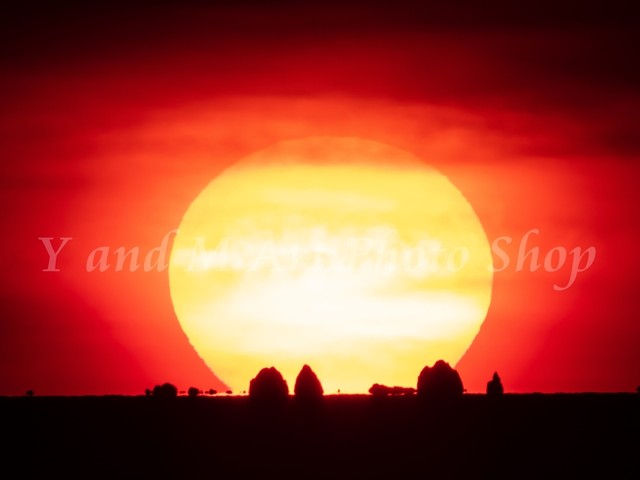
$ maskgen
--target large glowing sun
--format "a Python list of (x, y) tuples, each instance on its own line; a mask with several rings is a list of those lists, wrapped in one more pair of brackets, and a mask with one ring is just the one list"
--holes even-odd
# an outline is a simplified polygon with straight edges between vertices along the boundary
[(491, 299), (492, 275), (490, 246), (480, 221), (464, 196), (444, 175), (420, 162), (411, 154), (387, 145), (361, 139), (324, 137), (281, 142), (245, 158), (213, 179), (191, 204), (180, 224), (172, 249), (169, 272), (171, 294), (176, 314), (193, 347), (221, 380), (236, 391), (247, 389), (248, 383), (262, 367), (276, 366), (291, 386), (303, 364), (309, 364), (319, 376), (327, 392), (366, 392), (373, 383), (413, 386), (422, 367), (441, 358), (455, 365), (473, 341), (486, 315)]

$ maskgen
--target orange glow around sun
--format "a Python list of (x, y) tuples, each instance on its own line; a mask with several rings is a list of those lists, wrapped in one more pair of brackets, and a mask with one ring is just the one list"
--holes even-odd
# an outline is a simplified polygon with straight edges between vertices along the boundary
[(365, 392), (373, 382), (412, 386), (421, 367), (441, 358), (456, 364), (478, 332), (490, 304), (492, 279), (490, 246), (480, 222), (466, 199), (444, 175), (425, 165), (410, 154), (390, 146), (360, 139), (326, 137), (282, 142), (251, 155), (215, 178), (192, 203), (181, 222), (172, 250), (169, 272), (172, 299), (180, 324), (198, 353), (222, 381), (235, 390), (243, 390), (261, 367), (276, 365), (291, 385), (303, 364), (310, 364), (322, 378), (327, 392)]

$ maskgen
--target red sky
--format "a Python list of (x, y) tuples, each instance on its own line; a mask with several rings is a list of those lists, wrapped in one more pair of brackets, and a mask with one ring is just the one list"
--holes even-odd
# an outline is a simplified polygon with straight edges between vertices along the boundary
[[(513, 264), (495, 275), (492, 303), (485, 324), (458, 367), (468, 391), (480, 391), (496, 369), (508, 391), (628, 391), (640, 384), (640, 325), (636, 310), (638, 208), (640, 73), (636, 60), (637, 30), (622, 7), (611, 4), (604, 10), (539, 3), (515, 8), (504, 3), (489, 8), (415, 7), (379, 9), (367, 4), (339, 8), (328, 3), (318, 7), (245, 5), (212, 7), (98, 8), (7, 12), (0, 21), (0, 128), (3, 236), (1, 253), (0, 394), (21, 394), (29, 388), (43, 394), (137, 393), (168, 380), (179, 386), (222, 387), (183, 335), (170, 301), (167, 272), (86, 272), (87, 255), (96, 247), (139, 247), (143, 253), (158, 245), (166, 233), (177, 227), (190, 202), (212, 178), (241, 157), (281, 140), (320, 135), (357, 136), (391, 144), (412, 152), (447, 175), (474, 206), (491, 241), (505, 235), (514, 239), (506, 251)], [(595, 263), (564, 291), (554, 291), (553, 284), (567, 284), (569, 267), (556, 272), (515, 270), (515, 260), (521, 236), (534, 228), (540, 232), (529, 240), (544, 255), (553, 247), (596, 249)], [(61, 272), (45, 272), (48, 256), (38, 237), (73, 237), (58, 259)]]

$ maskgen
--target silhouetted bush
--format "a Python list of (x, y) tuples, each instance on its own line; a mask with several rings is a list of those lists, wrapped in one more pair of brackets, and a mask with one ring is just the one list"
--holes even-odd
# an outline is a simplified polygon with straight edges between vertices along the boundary
[(34, 396), (34, 391), (32, 390), (27, 390), (25, 393), (26, 396), (30, 397)]
[(308, 365), (304, 365), (296, 378), (294, 389), (295, 398), (300, 401), (307, 402), (312, 402), (322, 400), (323, 394), (324, 393), (322, 385), (317, 376)]
[(216, 395), (218, 393), (217, 390), (213, 389), (209, 389), (207, 393), (210, 395)]
[(195, 387), (190, 387), (187, 392), (189, 397), (196, 397), (201, 393), (199, 389)]
[(369, 389), (369, 393), (373, 395), (378, 397), (382, 396), (401, 395), (411, 395), (415, 393), (415, 389), (410, 387), (402, 387), (398, 386), (390, 387), (382, 385), (376, 383)]
[(152, 390), (148, 388), (146, 389), (145, 390), (145, 396), (147, 396), (147, 397), (151, 396), (153, 392), (152, 391)]
[(228, 396), (229, 395), (233, 394), (233, 391), (232, 390), (228, 390), (225, 392)]
[(636, 392), (640, 394), (640, 386), (638, 386), (636, 390)]
[(494, 372), (492, 379), (487, 384), (486, 392), (487, 396), (494, 398), (502, 396), (504, 392), (503, 386), (500, 378), (497, 372)]
[(173, 398), (177, 397), (178, 393), (178, 389), (173, 385), (169, 383), (166, 383), (162, 385), (156, 385), (152, 392), (152, 396), (160, 398)]
[(389, 394), (389, 387), (375, 383), (369, 390), (369, 393), (372, 395), (377, 397), (386, 396)]
[(277, 402), (286, 400), (289, 392), (287, 383), (283, 378), (280, 372), (273, 367), (268, 368), (262, 368), (255, 378), (250, 381), (249, 392), (249, 397), (260, 402)]
[(442, 360), (438, 360), (433, 367), (425, 366), (418, 377), (417, 390), (418, 396), (424, 399), (437, 400), (443, 400), (454, 399), (462, 396), (464, 391), (462, 382), (458, 372), (454, 369), (446, 362)]

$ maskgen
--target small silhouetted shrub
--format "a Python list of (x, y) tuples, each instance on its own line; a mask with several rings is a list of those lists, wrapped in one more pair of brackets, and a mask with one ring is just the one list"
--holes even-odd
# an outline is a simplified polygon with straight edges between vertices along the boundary
[(287, 400), (289, 391), (287, 383), (284, 379), (279, 371), (273, 367), (268, 368), (262, 368), (255, 378), (250, 381), (249, 392), (249, 397), (255, 401), (266, 402), (277, 402)]
[(451, 367), (448, 363), (442, 360), (438, 360), (433, 367), (425, 366), (418, 377), (417, 390), (418, 396), (424, 399), (437, 400), (448, 400), (458, 398), (462, 396), (464, 391), (463, 385), (460, 377), (457, 371)]
[(304, 402), (314, 402), (322, 400), (324, 392), (322, 385), (317, 376), (308, 365), (304, 365), (297, 376), (294, 388), (294, 392), (296, 400)]
[(195, 387), (190, 387), (187, 392), (189, 397), (196, 397), (201, 393), (199, 389)]
[(376, 383), (369, 389), (369, 393), (377, 397), (387, 396), (408, 395), (413, 395), (416, 390), (410, 387), (402, 387), (398, 386), (390, 387)]
[(173, 398), (177, 397), (178, 393), (178, 389), (173, 385), (169, 383), (166, 383), (162, 385), (156, 385), (153, 390), (152, 393), (153, 396), (159, 398)]
[(369, 389), (369, 393), (374, 396), (379, 397), (388, 395), (388, 387), (376, 383)]
[(497, 372), (494, 372), (492, 379), (487, 383), (487, 387), (486, 392), (487, 396), (494, 398), (502, 396), (504, 392), (503, 386), (500, 378)]

